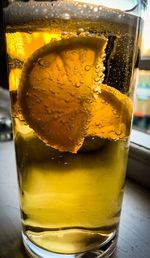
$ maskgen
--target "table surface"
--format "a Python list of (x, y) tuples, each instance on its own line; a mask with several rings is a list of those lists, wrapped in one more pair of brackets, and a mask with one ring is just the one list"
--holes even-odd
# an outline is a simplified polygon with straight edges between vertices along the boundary
[[(117, 251), (113, 256), (113, 258), (150, 258), (150, 203), (149, 199), (150, 195), (150, 190), (144, 188), (138, 185), (131, 181), (126, 180), (126, 184), (123, 204), (121, 218)], [(21, 240), (21, 231), (18, 198), (17, 180), (15, 164), (15, 158), (12, 142), (6, 142), (4, 143), (0, 143), (0, 258), (26, 258), (28, 257), (24, 250)]]

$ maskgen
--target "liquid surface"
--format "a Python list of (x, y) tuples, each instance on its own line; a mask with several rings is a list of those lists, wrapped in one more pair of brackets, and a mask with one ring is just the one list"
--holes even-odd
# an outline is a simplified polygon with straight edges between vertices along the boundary
[(105, 20), (94, 21), (48, 20), (42, 23), (37, 21), (14, 25), (9, 25), (7, 29), (7, 46), (10, 64), (10, 89), (12, 102), (14, 133), (21, 202), (22, 220), (24, 232), (32, 242), (47, 250), (62, 253), (77, 253), (93, 249), (102, 245), (114, 236), (118, 226), (122, 199), (128, 147), (127, 140), (129, 135), (132, 111), (132, 104), (128, 96), (131, 77), (133, 70), (133, 57), (135, 28), (127, 25)]

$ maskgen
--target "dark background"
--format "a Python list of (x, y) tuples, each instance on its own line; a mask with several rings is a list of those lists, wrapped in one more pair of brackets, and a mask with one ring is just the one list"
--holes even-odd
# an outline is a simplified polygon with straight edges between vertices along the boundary
[(4, 24), (3, 20), (2, 3), (4, 1), (0, 0), (0, 86), (4, 88), (8, 89), (8, 85), (7, 72), (6, 55), (6, 46), (5, 41)]

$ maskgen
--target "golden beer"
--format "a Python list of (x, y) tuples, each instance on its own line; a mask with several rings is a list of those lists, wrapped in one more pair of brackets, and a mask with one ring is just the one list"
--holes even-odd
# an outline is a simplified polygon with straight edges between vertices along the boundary
[[(6, 37), (9, 60), (9, 76), (13, 123), (19, 186), (23, 233), (33, 244), (48, 251), (70, 254), (79, 253), (98, 248), (109, 242), (116, 235), (119, 222), (124, 184), (132, 110), (132, 104), (129, 89), (133, 74), (136, 55), (135, 47), (136, 23), (135, 17), (117, 10), (113, 10), (115, 19), (98, 18), (88, 20), (84, 18), (68, 19), (67, 14), (58, 20), (50, 17), (41, 20), (28, 20), (21, 22), (8, 24)], [(92, 13), (93, 17), (102, 12), (103, 8), (92, 7), (86, 4), (85, 12)], [(119, 17), (123, 16), (131, 22), (121, 23)], [(72, 4), (77, 14), (81, 9), (78, 5)], [(108, 7), (107, 13), (112, 12)]]

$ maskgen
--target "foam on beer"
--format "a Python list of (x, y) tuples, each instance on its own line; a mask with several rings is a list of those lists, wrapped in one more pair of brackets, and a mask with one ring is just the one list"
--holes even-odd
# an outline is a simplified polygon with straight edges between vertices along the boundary
[(112, 20), (117, 23), (122, 23), (134, 26), (136, 26), (137, 21), (137, 17), (133, 15), (128, 14), (116, 9), (107, 8), (102, 6), (96, 5), (87, 4), (78, 2), (67, 1), (45, 2), (38, 2), (31, 1), (27, 2), (14, 2), (8, 6), (5, 10), (5, 18), (6, 24), (22, 23), (22, 22), (39, 20), (60, 19), (78, 19), (96, 21), (100, 19), (107, 20)]

